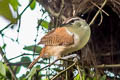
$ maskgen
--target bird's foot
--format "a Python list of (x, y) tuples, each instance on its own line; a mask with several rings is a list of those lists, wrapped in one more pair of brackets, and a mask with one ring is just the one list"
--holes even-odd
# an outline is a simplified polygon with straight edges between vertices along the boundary
[(61, 58), (61, 59), (65, 59), (74, 58), (80, 59), (80, 57), (76, 54), (71, 54), (73, 55), (69, 55)]

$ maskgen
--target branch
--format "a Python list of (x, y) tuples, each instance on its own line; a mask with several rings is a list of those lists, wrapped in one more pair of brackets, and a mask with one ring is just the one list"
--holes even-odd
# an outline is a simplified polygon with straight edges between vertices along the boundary
[(7, 64), (6, 62), (7, 65), (12, 66), (20, 66), (26, 64), (30, 64), (32, 62), (19, 62), (15, 63), (9, 63)]
[(18, 41), (19, 37), (19, 35), (21, 24), (21, 18), (20, 16), (19, 21), (17, 32), (18, 32), (16, 41), (19, 43), (19, 39)]
[(58, 13), (58, 15), (59, 13), (58, 18), (61, 14), (65, 4), (64, 0), (61, 0), (61, 4), (62, 2), (60, 9)]
[(11, 25), (13, 24), (11, 23), (10, 22), (7, 26), (0, 30), (0, 34), (1, 33)]
[(100, 10), (105, 14), (108, 16), (110, 15), (96, 4), (94, 2), (90, 1), (90, 2)]
[[(3, 51), (2, 50), (1, 46), (0, 48), (0, 53), (2, 57), (3, 58), (5, 63), (8, 64), (9, 64), (9, 62), (6, 57)], [(14, 80), (17, 80), (17, 78), (11, 66), (8, 65), (8, 68), (10, 72), (11, 73)]]
[(100, 21), (98, 25), (100, 26), (103, 20), (103, 17), (102, 12), (101, 13), (100, 11), (101, 17)]
[[(111, 56), (111, 52), (107, 52), (105, 53), (99, 53), (98, 52), (97, 57), (102, 57), (100, 56), (106, 57)], [(120, 56), (120, 51), (116, 51), (116, 53), (115, 51), (113, 55), (112, 53), (112, 56), (117, 56), (115, 55)]]
[(66, 18), (63, 14), (62, 16), (61, 13), (63, 9), (64, 5), (64, 0), (61, 0), (61, 3), (63, 4), (61, 4), (59, 12), (55, 12), (52, 8), (51, 9), (49, 5), (48, 7), (49, 4), (46, 5), (47, 1), (45, 4), (44, 0), (36, 0), (43, 6), (45, 6), (43, 7), (47, 10), (48, 14), (49, 12), (52, 16), (59, 17), (59, 14), (64, 21)]
[(61, 0), (61, 6), (59, 12), (54, 12), (54, 10), (49, 7), (47, 7), (49, 12), (53, 15), (53, 16), (58, 17), (60, 16), (64, 6), (64, 0)]
[[(32, 62), (18, 62), (14, 63), (9, 63), (6, 65), (15, 66), (21, 66), (25, 64), (30, 64)], [(43, 64), (50, 64), (48, 63), (44, 63), (43, 61), (40, 61), (36, 63)], [(54, 65), (61, 66), (63, 67), (65, 65), (55, 63)]]
[(100, 68), (116, 68), (120, 67), (120, 64), (111, 64), (109, 65), (105, 64), (101, 64), (103, 65), (98, 65), (95, 67)]
[(20, 18), (22, 15), (27, 9), (31, 4), (33, 1), (33, 0), (30, 1), (30, 2), (24, 9), (20, 14), (18, 18)]
[[(32, 54), (23, 53), (23, 54), (17, 56), (10, 59), (9, 60), (9, 61), (20, 57), (26, 55), (32, 55), (30, 56), (34, 55)], [(39, 55), (40, 54), (33, 54), (35, 55)]]
[(116, 0), (113, 1), (118, 4), (119, 6), (120, 4), (120, 2)]
[[(49, 13), (56, 17), (58, 17), (59, 13), (54, 12), (54, 10), (49, 7), (47, 9)], [(67, 18), (63, 15), (61, 15), (61, 18), (64, 20)]]
[(64, 72), (68, 70), (72, 67), (76, 65), (77, 62), (74, 62), (74, 63), (62, 71), (58, 73), (58, 74), (51, 78), (53, 79), (50, 80), (53, 80), (63, 73)]
[[(17, 20), (21, 18), (22, 15), (30, 5), (33, 1), (33, 0), (30, 1), (30, 2), (26, 7), (20, 14), (17, 19)], [(13, 24), (11, 23), (8, 24), (8, 25), (1, 30), (0, 29), (0, 33), (1, 33), (11, 25)]]
[(89, 26), (91, 26), (97, 17), (101, 10), (105, 5), (107, 1), (108, 0), (105, 0), (101, 7), (97, 12), (89, 24)]
[(31, 4), (33, 1), (34, 0), (30, 0), (29, 4), (28, 4), (20, 14), (17, 19), (19, 19), (19, 23), (17, 31), (18, 33), (16, 41), (18, 42), (19, 35), (21, 24), (21, 17), (22, 15), (27, 9)]
[(82, 80), (82, 77), (79, 65), (77, 64), (76, 66), (78, 71), (79, 77), (80, 75), (80, 80)]
[(74, 62), (69, 60), (63, 59), (58, 59), (54, 61), (50, 64), (49, 64), (46, 66), (38, 70), (39, 71), (40, 71), (52, 65), (59, 60), (67, 61), (70, 62)]

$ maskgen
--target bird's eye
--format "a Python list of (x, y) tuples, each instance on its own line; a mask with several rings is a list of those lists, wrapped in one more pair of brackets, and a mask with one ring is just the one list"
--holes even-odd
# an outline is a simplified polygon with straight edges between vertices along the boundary
[(79, 28), (81, 25), (81, 23), (76, 24), (78, 25)]
[(64, 22), (64, 24), (71, 24), (76, 23), (74, 22), (80, 20), (80, 18), (76, 17), (78, 18), (72, 18)]

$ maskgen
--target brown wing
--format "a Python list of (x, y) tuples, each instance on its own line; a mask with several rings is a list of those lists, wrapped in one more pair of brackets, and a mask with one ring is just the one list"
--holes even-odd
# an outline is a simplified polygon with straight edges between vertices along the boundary
[(68, 34), (68, 30), (67, 32), (65, 27), (60, 27), (62, 28), (56, 28), (56, 29), (51, 31), (46, 35), (43, 37), (39, 43), (39, 44), (52, 45), (69, 45), (74, 43), (74, 41), (73, 34), (72, 36), (69, 32)]

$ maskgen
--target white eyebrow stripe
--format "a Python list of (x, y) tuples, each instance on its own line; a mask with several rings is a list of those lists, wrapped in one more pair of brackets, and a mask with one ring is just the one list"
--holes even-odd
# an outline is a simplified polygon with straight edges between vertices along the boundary
[(76, 17), (74, 18), (72, 18), (65, 22), (66, 23), (68, 23), (73, 20), (79, 20), (81, 18)]

